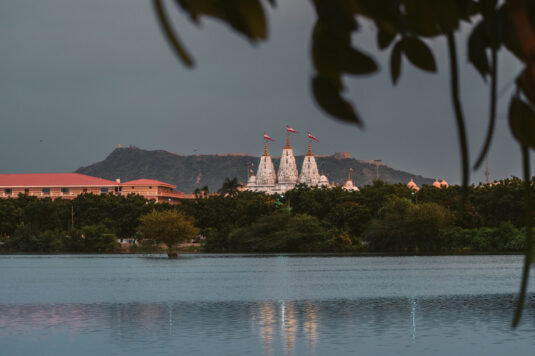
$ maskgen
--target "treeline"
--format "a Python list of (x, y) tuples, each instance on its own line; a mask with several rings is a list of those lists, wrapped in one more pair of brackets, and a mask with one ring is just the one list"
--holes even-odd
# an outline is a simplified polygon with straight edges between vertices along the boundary
[(521, 179), (511, 178), (492, 185), (470, 186), (465, 207), (461, 212), (461, 186), (452, 186), (439, 189), (432, 186), (423, 186), (419, 192), (414, 192), (402, 184), (387, 184), (378, 180), (356, 192), (350, 192), (338, 187), (330, 189), (316, 189), (301, 185), (281, 196), (276, 195), (270, 196), (260, 193), (242, 192), (234, 196), (212, 196), (183, 204), (180, 208), (186, 213), (196, 218), (198, 226), (206, 237), (204, 247), (206, 251), (221, 252), (365, 252), (419, 253), (508, 252), (519, 252), (524, 250), (524, 187)]
[(123, 196), (84, 194), (71, 201), (58, 199), (54, 200), (23, 196), (16, 199), (0, 199), (0, 243), (3, 251), (46, 252), (104, 252), (117, 250), (117, 238), (143, 240), (143, 235), (138, 229), (140, 218), (153, 211), (177, 210), (193, 218), (200, 233), (203, 250), (209, 252), (366, 252), (421, 253), (506, 252), (521, 252), (524, 248), (524, 188), (521, 180), (513, 177), (492, 185), (470, 186), (466, 206), (460, 211), (461, 189), (458, 185), (440, 189), (425, 185), (417, 194), (402, 184), (387, 184), (381, 181), (362, 188), (359, 192), (350, 192), (338, 187), (330, 189), (318, 189), (300, 185), (282, 195), (274, 195), (225, 189), (219, 195), (199, 194), (196, 200), (186, 201), (179, 205), (157, 204), (135, 195)]
[(38, 252), (112, 252), (118, 249), (117, 238), (135, 238), (140, 217), (155, 209), (165, 209), (166, 207), (155, 204), (138, 195), (123, 196), (83, 194), (73, 200), (69, 200), (31, 197), (26, 195), (21, 195), (17, 198), (0, 199), (0, 248), (5, 251)]

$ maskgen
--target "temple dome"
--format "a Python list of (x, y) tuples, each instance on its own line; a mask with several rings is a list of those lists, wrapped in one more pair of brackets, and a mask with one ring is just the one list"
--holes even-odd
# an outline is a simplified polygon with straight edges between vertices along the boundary
[(449, 185), (444, 179), (440, 182), (441, 187), (444, 186), (442, 187), (448, 188), (449, 186)]
[(416, 184), (413, 179), (412, 177), (410, 181), (407, 185), (408, 188), (412, 190), (419, 191), (420, 189)]
[(328, 178), (324, 175), (323, 174), (320, 176), (319, 183), (318, 185), (324, 187), (329, 187), (329, 183)]
[(350, 191), (359, 191), (359, 188), (353, 184), (352, 180), (350, 179), (349, 179), (343, 184), (342, 188), (347, 190)]
[(441, 184), (437, 178), (434, 183), (432, 185), (437, 188), (441, 188)]

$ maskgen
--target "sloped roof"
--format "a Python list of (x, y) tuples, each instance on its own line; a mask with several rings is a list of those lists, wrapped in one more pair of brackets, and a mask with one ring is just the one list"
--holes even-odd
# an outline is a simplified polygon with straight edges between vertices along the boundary
[(163, 186), (168, 187), (174, 189), (177, 187), (171, 184), (159, 181), (150, 179), (136, 179), (138, 180), (134, 180), (126, 182), (121, 183), (121, 185), (126, 186), (146, 186), (144, 185), (153, 186)]
[(0, 187), (7, 187), (11, 188), (16, 187), (76, 187), (107, 186), (117, 186), (118, 184), (113, 181), (76, 173), (40, 173), (36, 174), (0, 174)]

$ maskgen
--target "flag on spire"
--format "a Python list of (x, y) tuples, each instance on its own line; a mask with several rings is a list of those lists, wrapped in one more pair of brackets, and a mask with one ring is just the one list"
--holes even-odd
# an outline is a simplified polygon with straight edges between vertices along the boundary
[(308, 138), (314, 140), (318, 142), (321, 142), (309, 132), (308, 134)]
[(270, 137), (270, 136), (265, 133), (264, 134), (264, 139), (274, 142), (275, 140)]
[(286, 126), (287, 132), (296, 133), (298, 132), (292, 128), (288, 125)]

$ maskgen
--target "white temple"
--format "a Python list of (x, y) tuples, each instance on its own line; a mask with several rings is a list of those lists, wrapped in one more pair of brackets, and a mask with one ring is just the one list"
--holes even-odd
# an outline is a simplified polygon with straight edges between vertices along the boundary
[(270, 156), (268, 150), (268, 146), (266, 141), (264, 153), (261, 158), (256, 177), (254, 174), (249, 177), (246, 189), (253, 191), (264, 192), (270, 194), (281, 194), (292, 189), (299, 183), (303, 183), (310, 186), (320, 186), (329, 187), (328, 178), (324, 175), (319, 175), (316, 161), (311, 149), (311, 145), (309, 142), (308, 151), (304, 160), (300, 176), (298, 172), (293, 150), (290, 144), (290, 137), (288, 133), (286, 144), (282, 152), (279, 168), (278, 175), (276, 173)]
[(289, 133), (287, 137), (286, 145), (283, 150), (280, 162), (278, 175), (278, 179), (277, 190), (283, 192), (294, 188), (297, 182), (299, 177), (296, 163), (293, 150), (290, 144), (290, 138)]
[(351, 176), (351, 172), (353, 170), (349, 170), (351, 171), (348, 173), (348, 180), (343, 184), (342, 188), (349, 191), (359, 191), (359, 188), (355, 185), (353, 183)]
[(249, 179), (247, 186), (248, 190), (270, 192), (275, 192), (276, 188), (276, 181), (277, 179), (273, 163), (269, 154), (268, 149), (268, 145), (266, 141), (263, 155), (261, 156), (260, 163), (258, 167), (257, 175), (252, 175)]

